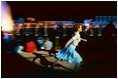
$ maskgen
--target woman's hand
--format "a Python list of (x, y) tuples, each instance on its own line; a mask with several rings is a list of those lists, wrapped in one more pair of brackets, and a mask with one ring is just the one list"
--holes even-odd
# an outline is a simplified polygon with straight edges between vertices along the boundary
[(87, 39), (82, 40), (86, 42), (87, 42)]
[(64, 49), (67, 49), (67, 46), (65, 46)]
[(80, 38), (81, 40), (87, 42), (87, 39)]

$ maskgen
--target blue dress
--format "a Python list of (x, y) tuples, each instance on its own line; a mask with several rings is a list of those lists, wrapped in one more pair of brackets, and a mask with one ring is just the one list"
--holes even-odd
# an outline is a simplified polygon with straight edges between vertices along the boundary
[(68, 45), (66, 49), (63, 49), (57, 53), (56, 54), (57, 59), (62, 60), (60, 59), (65, 60), (70, 63), (76, 64), (82, 61), (83, 60), (79, 53), (75, 50), (76, 47), (80, 41), (80, 34), (76, 32), (73, 36), (72, 39), (73, 37), (73, 42), (72, 43)]

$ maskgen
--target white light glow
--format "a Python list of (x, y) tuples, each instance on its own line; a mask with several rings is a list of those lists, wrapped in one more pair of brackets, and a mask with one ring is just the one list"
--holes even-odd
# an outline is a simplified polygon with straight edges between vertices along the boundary
[(2, 31), (12, 31), (13, 29), (13, 24), (14, 26), (13, 20), (11, 15), (11, 11), (10, 8), (6, 2), (2, 1), (1, 4), (1, 21)]

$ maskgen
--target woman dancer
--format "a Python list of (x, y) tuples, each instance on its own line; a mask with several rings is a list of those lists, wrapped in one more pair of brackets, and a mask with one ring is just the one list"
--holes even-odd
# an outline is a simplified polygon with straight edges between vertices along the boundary
[(77, 67), (80, 63), (80, 61), (81, 63), (83, 59), (82, 58), (78, 52), (77, 54), (77, 51), (75, 49), (78, 44), (81, 40), (87, 42), (87, 40), (80, 37), (80, 32), (82, 31), (82, 27), (81, 24), (75, 24), (73, 28), (74, 34), (70, 40), (68, 41), (63, 49), (57, 53), (56, 52), (56, 57), (57, 59), (51, 67), (54, 67), (57, 63), (58, 60), (66, 60), (67, 62), (75, 64), (74, 70), (77, 71)]

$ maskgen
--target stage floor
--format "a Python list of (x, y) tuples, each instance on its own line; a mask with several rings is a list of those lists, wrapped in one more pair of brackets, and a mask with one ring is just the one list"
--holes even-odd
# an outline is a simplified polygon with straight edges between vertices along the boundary
[(89, 37), (87, 43), (81, 42), (77, 48), (77, 52), (82, 56), (83, 60), (81, 67), (79, 67), (79, 71), (77, 72), (73, 72), (72, 70), (74, 66), (74, 65), (69, 63), (65, 61), (59, 61), (57, 66), (52, 69), (49, 68), (52, 63), (56, 60), (54, 56), (50, 56), (49, 57), (48, 52), (42, 51), (38, 51), (38, 52), (34, 54), (30, 53), (19, 53), (21, 54), (16, 53), (6, 54), (3, 52), (2, 51), (1, 58), (1, 77), (4, 78), (41, 78), (117, 78), (117, 44), (115, 41), (107, 40), (109, 39), (103, 40), (102, 37), (97, 38), (95, 37)]

